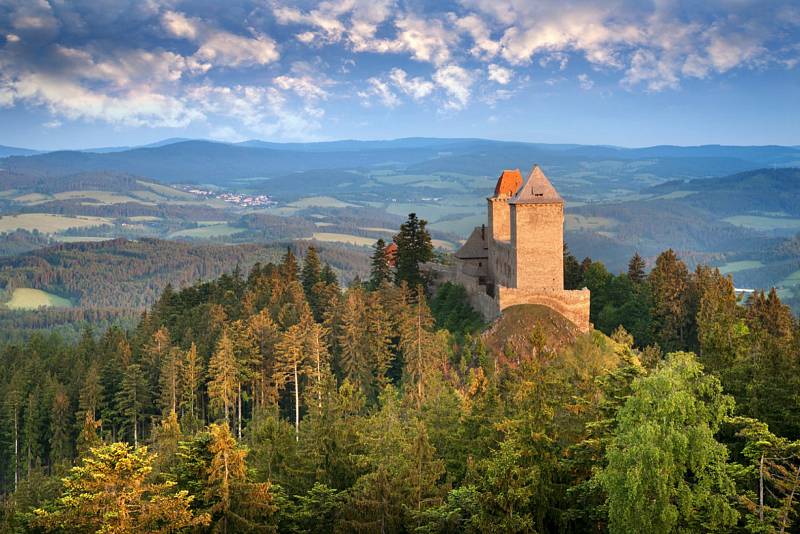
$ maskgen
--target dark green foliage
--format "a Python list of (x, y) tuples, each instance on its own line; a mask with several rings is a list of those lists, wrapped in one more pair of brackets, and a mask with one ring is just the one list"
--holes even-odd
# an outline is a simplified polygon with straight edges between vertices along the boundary
[(371, 267), (369, 285), (372, 290), (380, 288), (383, 284), (392, 282), (393, 276), (391, 268), (386, 252), (386, 242), (382, 239), (378, 239), (373, 247), (374, 251), (371, 260)]
[[(280, 264), (258, 264), (244, 277), (239, 271), (177, 290), (169, 286), (130, 332), (113, 327), (99, 335), (87, 329), (74, 342), (36, 334), (27, 343), (0, 347), (0, 489), (10, 495), (0, 530), (21, 529), (33, 508), (65, 507), (58, 478), (92, 447), (122, 441), (149, 445), (158, 455), (144, 479), (147, 484), (176, 483), (175, 491), (186, 491), (194, 514), (208, 513), (214, 529), (293, 532), (366, 531), (405, 532), (572, 532), (649, 529), (756, 531), (795, 525), (797, 504), (790, 490), (798, 437), (797, 322), (775, 293), (757, 294), (744, 305), (737, 302), (729, 279), (704, 267), (686, 275), (684, 349), (696, 343), (705, 371), (690, 354), (673, 354), (663, 363), (657, 347), (640, 348), (674, 333), (672, 318), (662, 315), (655, 324), (652, 280), (611, 275), (601, 263), (588, 260), (579, 266), (581, 283), (592, 289), (594, 321), (612, 340), (595, 331), (556, 350), (541, 323), (507, 337), (524, 336), (526, 342), (497, 347), (497, 332), (481, 334), (481, 322), (460, 285), (444, 284), (427, 304), (423, 291), (385, 283), (370, 291), (360, 286), (341, 292), (331, 267), (307, 252), (302, 271), (290, 250)], [(760, 453), (764, 453), (767, 496), (761, 521), (757, 494)], [(722, 424), (732, 410), (754, 419), (733, 429)]]
[(461, 336), (478, 332), (484, 325), (481, 315), (470, 305), (464, 286), (447, 282), (440, 287), (430, 302), (430, 308), (436, 322), (437, 327), (446, 329), (453, 334)]
[(426, 228), (428, 222), (418, 218), (415, 213), (411, 213), (406, 221), (401, 225), (399, 233), (394, 236), (394, 241), (397, 246), (395, 282), (399, 285), (402, 281), (412, 288), (421, 285), (425, 286), (426, 282), (420, 270), (420, 264), (433, 260), (433, 247), (430, 235)]

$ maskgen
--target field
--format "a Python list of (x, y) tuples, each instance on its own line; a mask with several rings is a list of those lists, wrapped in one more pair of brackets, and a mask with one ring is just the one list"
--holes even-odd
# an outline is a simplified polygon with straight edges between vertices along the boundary
[(719, 267), (720, 272), (723, 274), (731, 274), (746, 270), (759, 268), (764, 266), (763, 262), (756, 260), (745, 260), (741, 261), (729, 262)]
[(16, 310), (27, 310), (36, 309), (44, 307), (72, 307), (71, 301), (67, 299), (41, 290), (29, 288), (16, 288), (13, 292), (10, 300), (4, 304), (5, 308)]
[(83, 228), (107, 225), (111, 223), (110, 219), (102, 217), (76, 216), (72, 217), (53, 214), (35, 213), (15, 215), (0, 216), (0, 232), (11, 232), (19, 229), (31, 231), (36, 230), (45, 233), (55, 233), (74, 228)]
[(322, 207), (323, 208), (338, 208), (355, 207), (355, 204), (348, 203), (329, 196), (309, 196), (311, 197), (306, 197), (291, 203), (287, 205), (294, 208)]
[(368, 237), (337, 233), (319, 232), (314, 232), (311, 238), (322, 242), (335, 242), (349, 244), (359, 246), (371, 246), (375, 243), (376, 239)]

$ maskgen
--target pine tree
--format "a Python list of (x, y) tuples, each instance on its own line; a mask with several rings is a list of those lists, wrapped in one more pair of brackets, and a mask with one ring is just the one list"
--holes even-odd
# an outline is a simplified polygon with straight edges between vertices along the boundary
[(177, 347), (170, 347), (164, 356), (161, 360), (161, 365), (159, 381), (161, 395), (160, 396), (160, 407), (164, 416), (177, 411), (181, 392), (181, 386), (180, 382), (182, 374), (182, 355), (180, 351)]
[(79, 408), (76, 414), (76, 424), (79, 429), (83, 427), (86, 412), (90, 412), (94, 421), (98, 416), (98, 411), (103, 398), (103, 389), (100, 381), (101, 377), (96, 363), (92, 363), (89, 367), (85, 375), (84, 381), (79, 394)]
[(690, 324), (688, 301), (689, 275), (687, 267), (677, 256), (673, 250), (669, 249), (658, 256), (654, 267), (650, 273), (648, 279), (652, 288), (654, 303), (653, 315), (657, 323), (658, 331), (658, 341), (667, 351), (685, 348)]
[(175, 532), (207, 525), (210, 521), (207, 514), (195, 515), (191, 508), (192, 497), (185, 491), (173, 492), (174, 482), (154, 483), (147, 481), (152, 468), (153, 457), (145, 447), (133, 449), (123, 442), (92, 449), (91, 454), (83, 458), (81, 465), (73, 468), (64, 480), (64, 491), (62, 496), (48, 506), (34, 510), (34, 526), (45, 531), (58, 532), (66, 531), (131, 533), (138, 532)]
[(422, 288), (418, 285), (416, 293), (416, 302), (404, 315), (400, 331), (400, 348), (402, 352), (404, 364), (404, 376), (408, 384), (414, 387), (417, 406), (419, 409), (424, 399), (424, 384), (438, 352), (432, 331), (434, 321), (426, 302)]
[(231, 425), (231, 412), (237, 396), (239, 374), (234, 352), (234, 348), (227, 331), (223, 331), (222, 335), (219, 340), (215, 351), (210, 361), (208, 370), (209, 378), (208, 386), (209, 407), (217, 413), (222, 413), (226, 424)]
[(426, 228), (427, 221), (419, 219), (415, 213), (410, 213), (406, 222), (401, 225), (399, 233), (393, 238), (397, 247), (395, 280), (397, 284), (404, 281), (412, 288), (421, 285), (425, 286), (426, 282), (420, 270), (420, 264), (433, 260), (433, 247), (430, 235)]
[(206, 499), (219, 502), (213, 509), (222, 516), (221, 523), (222, 532), (227, 532), (232, 505), (232, 485), (245, 480), (247, 471), (246, 459), (246, 451), (238, 447), (228, 425), (220, 425), (212, 424), (209, 428), (211, 439), (208, 446), (211, 460), (208, 470), (207, 490)]
[(66, 388), (60, 383), (55, 383), (50, 416), (50, 455), (51, 463), (56, 465), (65, 463), (71, 459), (71, 439), (69, 427), (70, 423), (70, 400)]
[(386, 253), (386, 242), (382, 239), (378, 239), (374, 246), (374, 251), (371, 258), (371, 268), (369, 286), (371, 290), (375, 290), (392, 281), (393, 277), (392, 271)]
[(141, 426), (143, 421), (143, 416), (150, 401), (150, 392), (146, 378), (139, 364), (134, 363), (129, 365), (124, 373), (120, 389), (117, 394), (117, 410), (125, 418), (124, 425), (131, 430), (135, 447), (138, 447)]
[(637, 284), (643, 282), (646, 277), (645, 272), (646, 264), (643, 258), (636, 251), (628, 263), (628, 269), (627, 273), (630, 280)]
[(197, 353), (197, 347), (193, 341), (189, 350), (185, 353), (181, 367), (182, 376), (180, 382), (181, 387), (180, 406), (186, 420), (189, 424), (187, 425), (189, 430), (195, 430), (198, 419), (199, 397), (199, 390), (202, 383), (204, 374), (202, 363)]
[(314, 287), (321, 279), (322, 266), (316, 250), (313, 246), (309, 248), (304, 260), (301, 275), (301, 282), (307, 298), (314, 310), (315, 304), (313, 301)]
[(286, 252), (283, 258), (280, 267), (280, 271), (282, 278), (285, 283), (296, 281), (298, 278), (298, 263), (296, 257), (289, 246), (287, 248)]
[(300, 407), (300, 378), (306, 371), (306, 367), (308, 363), (304, 345), (305, 332), (303, 323), (299, 323), (290, 327), (282, 336), (276, 347), (275, 382), (281, 390), (289, 384), (293, 385), (293, 397), (294, 403), (296, 439), (299, 440)]

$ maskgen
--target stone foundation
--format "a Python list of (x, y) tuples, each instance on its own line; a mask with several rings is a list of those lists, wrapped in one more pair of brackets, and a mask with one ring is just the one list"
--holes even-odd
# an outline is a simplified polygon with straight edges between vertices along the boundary
[(494, 296), (490, 295), (486, 285), (480, 284), (478, 278), (464, 272), (460, 265), (451, 267), (435, 264), (426, 264), (426, 269), (430, 275), (432, 284), (436, 287), (446, 282), (458, 283), (465, 288), (471, 305), (480, 312), (486, 321), (492, 321), (498, 317), (503, 309), (520, 304), (534, 304), (543, 305), (557, 312), (573, 323), (581, 332), (588, 332), (592, 327), (589, 316), (590, 306), (590, 291), (586, 288), (579, 290), (535, 290), (511, 288), (500, 285), (494, 287)]

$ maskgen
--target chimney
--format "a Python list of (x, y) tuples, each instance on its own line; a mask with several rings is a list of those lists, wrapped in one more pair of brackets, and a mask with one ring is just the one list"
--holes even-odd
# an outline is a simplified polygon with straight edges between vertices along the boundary
[(485, 224), (482, 224), (481, 229), (481, 236), (482, 240), (485, 240)]

